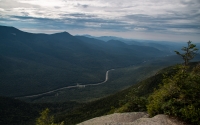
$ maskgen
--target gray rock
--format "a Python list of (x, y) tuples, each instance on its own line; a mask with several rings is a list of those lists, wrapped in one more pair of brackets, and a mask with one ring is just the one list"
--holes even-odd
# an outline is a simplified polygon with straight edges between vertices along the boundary
[(149, 115), (147, 113), (143, 112), (132, 112), (130, 113), (116, 113), (109, 115), (99, 117), (95, 118), (89, 120), (78, 124), (79, 125), (187, 125), (182, 122), (163, 114), (157, 115), (152, 118), (149, 118)]

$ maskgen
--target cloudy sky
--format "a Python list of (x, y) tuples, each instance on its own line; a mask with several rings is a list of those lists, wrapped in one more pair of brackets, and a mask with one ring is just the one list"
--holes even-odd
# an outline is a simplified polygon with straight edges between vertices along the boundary
[(73, 35), (80, 34), (88, 34), (96, 36), (118, 36), (126, 38), (143, 39), (153, 40), (174, 41), (181, 41), (186, 42), (191, 39), (194, 42), (200, 42), (200, 0), (0, 0), (0, 25), (13, 26), (22, 30), (30, 32), (39, 33), (53, 33), (57, 32), (66, 31)]

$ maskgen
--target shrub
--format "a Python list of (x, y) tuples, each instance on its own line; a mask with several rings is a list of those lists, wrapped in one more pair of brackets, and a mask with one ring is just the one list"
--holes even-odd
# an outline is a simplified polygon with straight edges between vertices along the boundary
[(146, 111), (147, 98), (143, 97), (140, 97), (135, 94), (137, 93), (136, 90), (134, 90), (130, 92), (128, 93), (130, 94), (126, 95), (125, 99), (120, 101), (121, 104), (118, 104), (122, 106), (115, 112), (131, 112), (142, 111)]
[(199, 102), (200, 96), (200, 69), (198, 64), (192, 71), (189, 71), (189, 67), (181, 66), (178, 67), (178, 69), (177, 73), (170, 77), (165, 77), (163, 80), (163, 85), (158, 88), (160, 89), (155, 90), (152, 95), (149, 96), (148, 101), (147, 109), (150, 116), (154, 116), (154, 115), (162, 113), (174, 116), (176, 116), (189, 122), (200, 125), (200, 100)]

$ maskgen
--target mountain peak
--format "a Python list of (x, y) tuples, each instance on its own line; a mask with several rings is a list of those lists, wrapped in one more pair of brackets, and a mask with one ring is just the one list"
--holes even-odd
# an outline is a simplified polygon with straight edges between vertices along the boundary
[(11, 33), (18, 32), (21, 31), (17, 29), (17, 28), (9, 26), (1, 26), (0, 24), (0, 33), (4, 33), (8, 32)]
[(51, 34), (52, 35), (71, 35), (71, 34), (65, 31), (63, 32), (62, 32)]

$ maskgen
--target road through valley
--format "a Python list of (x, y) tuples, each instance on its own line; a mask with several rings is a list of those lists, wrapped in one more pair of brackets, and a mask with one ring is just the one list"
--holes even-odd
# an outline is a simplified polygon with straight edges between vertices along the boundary
[(78, 84), (74, 86), (70, 86), (64, 87), (57, 89), (42, 93), (38, 94), (31, 95), (19, 97), (16, 97), (16, 99), (19, 98), (31, 98), (41, 96), (48, 94), (52, 94), (51, 93), (66, 89), (73, 88), (81, 88), (89, 86), (95, 86), (100, 85), (107, 82), (109, 77), (109, 72), (115, 69), (111, 69), (107, 71), (106, 70), (105, 80), (103, 82), (91, 84), (84, 84), (86, 85), (82, 84)]

